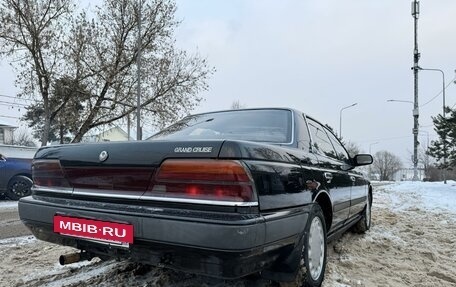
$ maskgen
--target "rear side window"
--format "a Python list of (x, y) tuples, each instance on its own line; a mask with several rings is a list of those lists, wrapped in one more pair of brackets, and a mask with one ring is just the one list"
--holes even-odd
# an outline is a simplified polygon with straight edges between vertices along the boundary
[(271, 109), (271, 110), (265, 109), (261, 110), (238, 110), (212, 113), (190, 116), (163, 130), (150, 138), (153, 140), (157, 139), (176, 140), (221, 139), (234, 139), (260, 142), (281, 143), (291, 143), (292, 139), (292, 113), (288, 110)]
[(324, 127), (320, 124), (308, 118), (307, 120), (309, 128), (313, 141), (312, 145), (312, 149), (323, 155), (333, 158), (337, 159), (338, 158), (335, 150), (326, 132)]

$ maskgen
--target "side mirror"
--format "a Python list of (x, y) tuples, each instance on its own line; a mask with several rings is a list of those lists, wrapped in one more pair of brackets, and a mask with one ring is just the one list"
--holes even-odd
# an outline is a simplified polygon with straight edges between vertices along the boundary
[(357, 154), (359, 155), (355, 155), (352, 159), (352, 164), (355, 166), (359, 166), (368, 165), (373, 163), (373, 157), (369, 154)]

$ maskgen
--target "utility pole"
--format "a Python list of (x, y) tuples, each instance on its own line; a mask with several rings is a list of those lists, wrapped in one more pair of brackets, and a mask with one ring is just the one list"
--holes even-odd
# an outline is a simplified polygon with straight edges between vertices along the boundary
[(417, 32), (418, 27), (419, 9), (419, 1), (415, 0), (411, 3), (412, 7), (411, 12), (414, 19), (414, 64), (413, 68), (414, 74), (414, 107), (413, 111), (414, 125), (413, 131), (414, 139), (414, 153), (413, 160), (414, 170), (413, 181), (417, 181), (419, 179), (418, 176), (418, 139), (419, 125), (418, 120), (419, 116), (418, 95), (418, 80), (419, 62), (420, 54), (418, 51), (418, 30)]
[(137, 139), (138, 141), (142, 139), (142, 134), (140, 122), (141, 112), (140, 113), (141, 103), (141, 45), (142, 47), (141, 38), (141, 13), (142, 0), (139, 0), (138, 3), (137, 13), (138, 23), (137, 47), (137, 56), (136, 60), (137, 68), (137, 107), (136, 111), (137, 127)]

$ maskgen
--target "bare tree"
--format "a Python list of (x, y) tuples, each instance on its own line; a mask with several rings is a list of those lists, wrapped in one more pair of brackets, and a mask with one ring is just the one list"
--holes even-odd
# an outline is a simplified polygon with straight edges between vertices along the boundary
[[(425, 146), (423, 146), (419, 149), (417, 154), (418, 158), (418, 167), (423, 169), (425, 177), (426, 178), (432, 177), (435, 178), (434, 174), (436, 169), (438, 165), (434, 160), (432, 156), (428, 153), (429, 149), (429, 144)], [(407, 164), (413, 164), (413, 152), (409, 150), (407, 150), (409, 156), (407, 162)]]
[(246, 108), (246, 105), (241, 104), (239, 100), (235, 100), (237, 101), (232, 102), (230, 109), (235, 110)]
[(380, 151), (375, 154), (374, 159), (373, 167), (371, 172), (378, 173), (381, 181), (386, 180), (392, 180), (395, 173), (399, 171), (402, 167), (402, 163), (400, 159), (395, 155), (387, 151)]
[(62, 49), (66, 41), (65, 24), (70, 21), (71, 11), (73, 7), (70, 0), (49, 0), (45, 1), (35, 0), (2, 0), (0, 7), (0, 50), (0, 56), (6, 56), (10, 57), (19, 74), (16, 82), (22, 89), (21, 96), (28, 96), (33, 97), (36, 89), (40, 96), (44, 113), (42, 119), (44, 123), (41, 138), (42, 145), (47, 144), (51, 118), (51, 112), (49, 101), (50, 87), (54, 77), (58, 73), (63, 61)]
[(426, 150), (421, 149), (419, 150), (418, 151), (418, 157), (419, 163), (421, 163), (424, 170), (424, 173), (427, 178), (429, 178), (430, 177), (431, 169), (433, 165), (433, 161), (431, 157), (426, 151)]
[[(178, 24), (174, 17), (176, 6), (173, 0), (143, 0), (139, 1), (117, 0), (104, 0), (102, 7), (95, 7), (94, 18), (88, 18), (86, 10), (76, 14), (76, 9), (66, 1), (42, 0), (3, 0), (4, 3), (0, 18), (6, 24), (0, 28), (0, 38), (10, 45), (9, 55), (15, 55), (17, 45), (21, 49), (17, 41), (22, 34), (29, 35), (29, 30), (18, 30), (18, 34), (12, 37), (8, 36), (8, 27), (15, 27), (22, 21), (34, 21), (48, 10), (34, 12), (21, 16), (31, 2), (52, 9), (58, 4), (64, 5), (65, 13), (48, 20), (50, 26), (55, 22), (59, 36), (48, 35), (44, 38), (39, 34), (34, 37), (51, 47), (58, 48), (57, 53), (43, 53), (44, 62), (59, 63), (50, 67), (59, 67), (59, 77), (55, 73), (46, 73), (46, 91), (41, 93), (45, 118), (42, 139), (42, 144), (46, 144), (50, 128), (51, 114), (49, 107), (49, 90), (58, 79), (65, 77), (72, 79), (74, 85), (84, 87), (86, 95), (78, 99), (82, 107), (78, 114), (78, 127), (73, 134), (72, 142), (79, 142), (90, 129), (100, 126), (109, 125), (135, 112), (136, 106), (137, 67), (135, 62), (141, 53), (141, 99), (142, 119), (161, 127), (189, 113), (202, 100), (197, 94), (207, 88), (206, 80), (215, 71), (208, 67), (206, 60), (196, 55), (191, 55), (177, 49), (174, 44), (173, 33)], [(39, 58), (34, 52), (24, 53), (24, 62)], [(142, 23), (140, 36), (137, 23)], [(24, 91), (34, 90), (29, 84)], [(15, 3), (16, 9), (10, 8), (10, 3)], [(24, 82), (25, 74), (19, 77)], [(69, 103), (60, 100), (65, 106)], [(43, 73), (37, 72), (38, 78)]]
[(159, 126), (163, 126), (189, 113), (201, 100), (196, 94), (207, 88), (205, 81), (213, 70), (208, 68), (205, 60), (196, 55), (189, 56), (186, 52), (177, 50), (174, 46), (173, 32), (179, 23), (173, 19), (176, 7), (173, 1), (162, 0), (140, 1), (142, 29), (140, 40), (142, 46), (138, 47), (137, 35), (138, 15), (138, 1), (116, 0), (105, 0), (104, 5), (96, 9), (97, 21), (89, 20), (85, 14), (79, 15), (72, 28), (72, 35), (78, 45), (70, 46), (71, 51), (69, 57), (73, 65), (74, 77), (83, 80), (92, 92), (86, 105), (92, 107), (81, 114), (83, 122), (73, 141), (80, 141), (83, 135), (92, 128), (102, 125), (110, 124), (136, 111), (135, 92), (136, 82), (136, 67), (135, 62), (140, 50), (142, 55), (141, 65), (143, 77), (141, 89), (143, 91), (142, 98), (143, 116), (149, 118)]
[(349, 154), (350, 157), (352, 157), (358, 154), (362, 153), (361, 150), (361, 149), (356, 143), (352, 142), (349, 141), (348, 143), (344, 144), (344, 145), (346, 149)]

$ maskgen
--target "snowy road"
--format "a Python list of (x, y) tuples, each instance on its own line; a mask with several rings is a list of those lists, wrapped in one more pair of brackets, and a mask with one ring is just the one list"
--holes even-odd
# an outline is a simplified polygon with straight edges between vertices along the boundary
[[(420, 183), (402, 182), (390, 185), (378, 186), (374, 189), (373, 226), (366, 235), (347, 233), (339, 240), (329, 245), (328, 264), (324, 287), (373, 286), (456, 286), (456, 183), (450, 182), (447, 186), (440, 183)], [(13, 238), (0, 240), (1, 273), (0, 278), (0, 286), (193, 286), (277, 286), (277, 284), (255, 278), (233, 281), (219, 280), (125, 262), (108, 261), (104, 263), (98, 260), (59, 267), (57, 260), (59, 255), (71, 252), (71, 249), (38, 241), (30, 236)], [(0, 204), (0, 210), (7, 208)]]
[(17, 201), (0, 201), (0, 239), (22, 236), (31, 234), (29, 230), (22, 224), (19, 218), (17, 207)]

